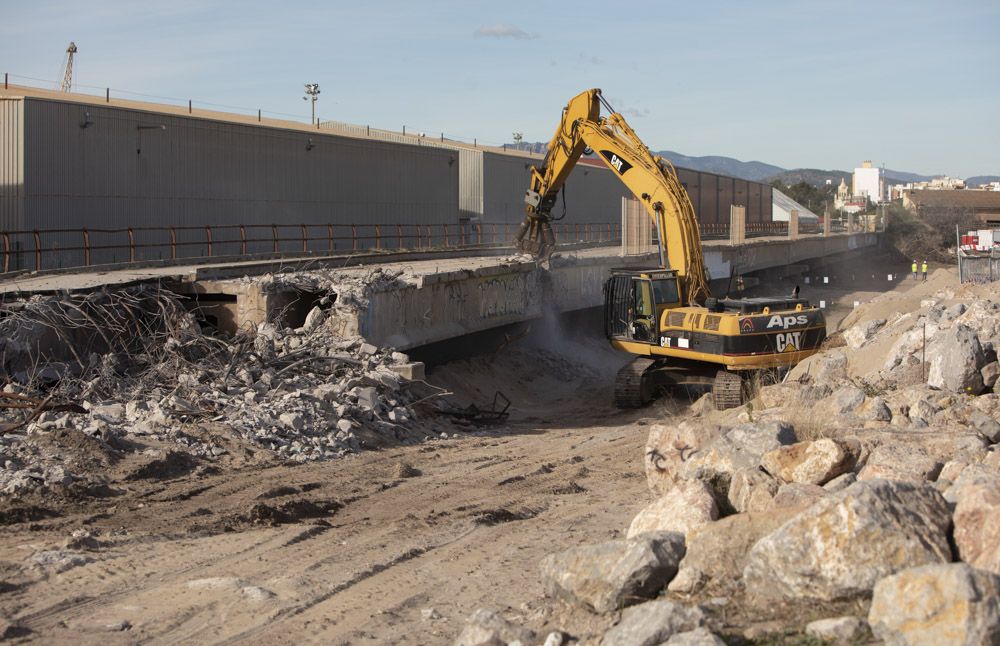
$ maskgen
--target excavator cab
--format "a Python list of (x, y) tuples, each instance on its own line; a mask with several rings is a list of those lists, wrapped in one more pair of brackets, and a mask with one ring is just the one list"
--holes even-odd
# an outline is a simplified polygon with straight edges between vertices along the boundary
[(672, 271), (615, 269), (605, 284), (605, 332), (608, 339), (657, 344), (660, 334), (659, 323), (663, 310), (679, 307), (681, 303), (676, 275)]

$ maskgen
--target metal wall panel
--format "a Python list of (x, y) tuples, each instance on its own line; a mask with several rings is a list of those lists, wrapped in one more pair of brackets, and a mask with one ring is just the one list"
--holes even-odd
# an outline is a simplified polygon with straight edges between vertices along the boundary
[(721, 224), (729, 222), (728, 210), (723, 219), (720, 215), (719, 206), (720, 202), (719, 197), (719, 177), (713, 174), (707, 173), (699, 173), (700, 199), (699, 221), (705, 223)]
[(460, 217), (464, 219), (481, 220), (484, 210), (484, 174), (483, 155), (482, 151), (458, 148), (459, 162), (459, 205)]
[(689, 169), (681, 168), (675, 168), (679, 180), (688, 194), (694, 208), (695, 212), (699, 216), (699, 221), (703, 221), (700, 204), (701, 192), (701, 188), (700, 173)]
[(734, 194), (734, 178), (723, 176), (718, 176), (718, 221), (723, 221), (723, 217), (728, 219), (731, 206), (735, 204), (733, 200)]
[[(30, 179), (25, 190), (25, 212), (29, 228), (116, 228), (161, 226), (300, 224), (430, 224), (459, 222), (459, 151), (435, 146), (412, 145), (170, 115), (120, 108), (28, 99), (25, 103), (25, 172)], [(215, 245), (214, 254), (238, 252), (238, 245)], [(177, 234), (187, 240), (204, 240), (203, 231)], [(79, 241), (54, 240), (50, 245), (75, 246)], [(281, 247), (301, 249), (301, 243), (292, 241)]]
[[(607, 168), (583, 164), (579, 164), (572, 172), (565, 186), (566, 224), (605, 223), (617, 223), (621, 216), (621, 198), (632, 194)], [(540, 159), (484, 152), (482, 156), (483, 164), (483, 221), (493, 223), (518, 223), (524, 218), (524, 196), (529, 184), (531, 165), (540, 163)], [(563, 213), (563, 203), (561, 196), (552, 212), (558, 217)]]
[(762, 184), (755, 182), (748, 182), (748, 194), (746, 203), (747, 209), (747, 220), (750, 222), (761, 222), (761, 197)]
[(22, 99), (14, 99), (0, 98), (0, 230), (20, 230), (25, 228), (23, 209), (24, 188), (23, 141), (24, 124), (23, 111), (24, 103)]

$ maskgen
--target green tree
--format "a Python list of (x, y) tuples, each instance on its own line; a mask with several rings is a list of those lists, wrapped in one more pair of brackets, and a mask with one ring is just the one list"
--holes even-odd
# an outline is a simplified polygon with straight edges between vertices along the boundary
[(828, 203), (832, 202), (835, 192), (835, 186), (827, 186), (817, 187), (804, 181), (799, 182), (792, 185), (787, 185), (778, 178), (771, 182), (772, 187), (784, 193), (814, 213), (822, 216), (825, 211)]

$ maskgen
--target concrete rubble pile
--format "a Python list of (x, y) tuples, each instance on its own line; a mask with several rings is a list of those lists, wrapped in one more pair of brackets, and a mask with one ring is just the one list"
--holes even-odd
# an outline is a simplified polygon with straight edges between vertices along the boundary
[[(795, 636), (832, 643), (973, 644), (1000, 643), (1000, 389), (996, 351), (1000, 346), (1000, 297), (991, 286), (943, 288), (910, 305), (894, 302), (900, 294), (888, 294), (873, 308), (860, 307), (846, 321), (846, 330), (830, 339), (830, 348), (801, 364), (781, 383), (764, 387), (748, 406), (715, 412), (709, 395), (694, 405), (691, 418), (652, 425), (645, 449), (645, 468), (651, 500), (640, 507), (623, 540), (578, 547), (548, 556), (540, 566), (545, 594), (576, 610), (606, 617), (605, 644), (724, 643), (719, 636), (782, 642)], [(735, 629), (729, 617), (744, 617)]]
[[(418, 394), (407, 376), (423, 376), (406, 354), (337, 335), (330, 297), (311, 309), (303, 325), (293, 330), (266, 323), (228, 339), (204, 333), (176, 295), (156, 287), (139, 286), (96, 299), (113, 307), (125, 296), (145, 307), (142, 326), (125, 320), (115, 336), (101, 331), (108, 308), (81, 308), (81, 299), (36, 299), (0, 322), (0, 335), (5, 345), (6, 400), (0, 396), (0, 493), (14, 497), (45, 486), (69, 485), (88, 476), (73, 472), (45, 438), (55, 432), (82, 433), (112, 452), (130, 446), (154, 446), (158, 451), (177, 450), (209, 461), (226, 455), (240, 444), (273, 453), (277, 457), (303, 462), (337, 458), (362, 449), (440, 437), (442, 424), (428, 407), (423, 417), (411, 404), (435, 393), (427, 386)], [(337, 291), (336, 307), (363, 307), (364, 284)], [(81, 312), (68, 334), (47, 312), (53, 310)], [(26, 409), (1, 406), (17, 396), (40, 404)], [(54, 402), (69, 402), (72, 410), (42, 410)], [(371, 280), (393, 279), (376, 273)]]

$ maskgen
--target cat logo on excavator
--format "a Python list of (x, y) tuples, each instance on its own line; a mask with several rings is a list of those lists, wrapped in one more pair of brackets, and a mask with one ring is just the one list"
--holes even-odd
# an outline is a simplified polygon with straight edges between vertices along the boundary
[(776, 333), (776, 348), (778, 352), (797, 352), (800, 348), (801, 332), (791, 332), (787, 333)]

